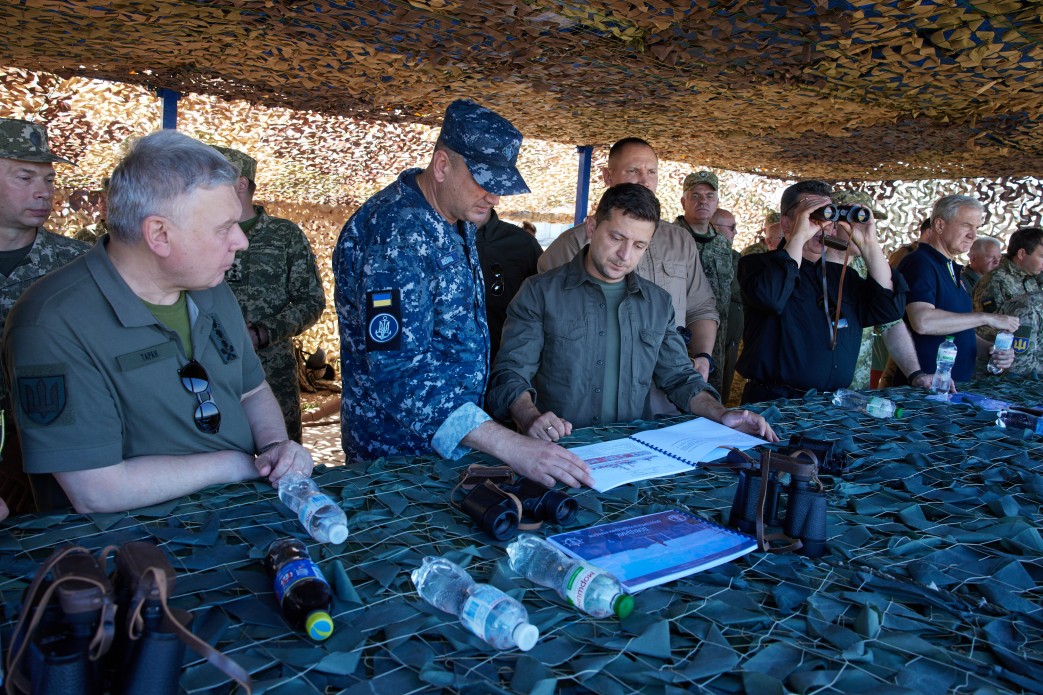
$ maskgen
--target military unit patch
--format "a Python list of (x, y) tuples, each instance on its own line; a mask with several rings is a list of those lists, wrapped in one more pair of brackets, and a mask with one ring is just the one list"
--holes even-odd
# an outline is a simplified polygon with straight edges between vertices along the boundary
[(213, 326), (211, 330), (210, 337), (211, 341), (218, 350), (223, 363), (227, 364), (239, 358), (234, 346), (230, 341), (221, 324), (218, 319), (217, 315), (211, 313), (211, 318), (213, 322)]
[(396, 289), (385, 290), (368, 292), (366, 296), (366, 351), (392, 351), (401, 349), (401, 314), (400, 291)]
[(66, 403), (66, 386), (64, 374), (46, 376), (30, 376), (18, 378), (18, 400), (23, 411), (30, 421), (36, 424), (44, 426), (51, 424), (59, 417), (64, 410)]

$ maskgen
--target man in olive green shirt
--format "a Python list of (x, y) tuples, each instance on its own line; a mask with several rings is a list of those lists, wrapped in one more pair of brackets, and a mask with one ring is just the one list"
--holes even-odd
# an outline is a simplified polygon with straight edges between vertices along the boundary
[(509, 308), (500, 350), (491, 377), (488, 404), (495, 418), (513, 417), (520, 430), (532, 437), (554, 441), (580, 427), (651, 417), (650, 390), (654, 382), (679, 409), (773, 441), (778, 439), (765, 420), (753, 412), (727, 410), (719, 401), (716, 393), (692, 366), (676, 328), (669, 294), (633, 272), (651, 241), (661, 209), (654, 195), (640, 184), (626, 183), (608, 188), (587, 224), (589, 245), (567, 264), (527, 280)]
[(81, 513), (122, 511), (167, 501), (212, 485), (265, 476), (274, 485), (291, 470), (310, 474), (313, 463), (308, 451), (288, 439), (282, 416), (249, 340), (235, 297), (222, 280), (237, 251), (246, 247), (246, 239), (238, 224), (241, 208), (233, 189), (237, 172), (215, 150), (175, 131), (163, 130), (140, 139), (112, 173), (108, 236), (83, 256), (36, 282), (9, 313), (3, 345), (25, 470), (34, 476), (33, 485), (41, 509), (71, 504)]

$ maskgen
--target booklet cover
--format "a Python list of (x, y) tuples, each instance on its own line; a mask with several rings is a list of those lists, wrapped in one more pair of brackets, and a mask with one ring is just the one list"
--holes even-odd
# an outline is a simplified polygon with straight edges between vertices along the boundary
[(659, 585), (727, 562), (749, 553), (757, 548), (757, 539), (682, 511), (671, 510), (549, 536), (548, 540), (569, 555), (592, 564), (615, 575), (631, 594), (649, 587)]
[(756, 437), (732, 429), (706, 418), (697, 418), (660, 429), (638, 432), (626, 438), (571, 448), (572, 452), (588, 463), (595, 483), (592, 487), (600, 493), (630, 482), (670, 475), (692, 470), (702, 461), (710, 461), (725, 455), (728, 447), (745, 449), (768, 443)]

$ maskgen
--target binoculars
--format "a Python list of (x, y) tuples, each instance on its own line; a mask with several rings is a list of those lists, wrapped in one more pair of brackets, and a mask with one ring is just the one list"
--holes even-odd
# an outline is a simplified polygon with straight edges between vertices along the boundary
[(460, 503), (459, 508), (471, 518), (480, 529), (496, 540), (503, 541), (512, 539), (520, 528), (532, 528), (544, 522), (564, 524), (572, 520), (578, 511), (578, 504), (569, 495), (523, 477), (515, 477), (511, 469), (495, 468), (480, 469), (473, 467), (465, 472), (461, 485), (465, 486), (477, 479), (481, 480), (470, 489)]
[[(782, 527), (783, 534), (793, 544), (783, 549), (792, 549), (799, 554), (814, 558), (820, 557), (828, 553), (826, 515), (826, 502), (822, 486), (817, 477), (818, 464), (774, 452), (763, 452), (760, 463), (748, 464), (738, 470), (739, 480), (730, 511), (729, 523), (738, 530), (757, 537), (762, 550), (766, 550), (764, 527)], [(789, 473), (788, 483), (782, 480), (782, 473)]]
[(864, 206), (852, 204), (838, 205), (829, 204), (814, 211), (810, 214), (810, 219), (822, 221), (833, 222), (865, 223), (872, 219), (872, 211)]
[(116, 557), (116, 570), (111, 579), (104, 570), (106, 557), (113, 548), (106, 548), (96, 557), (83, 547), (69, 546), (56, 550), (38, 570), (23, 599), (21, 613), (12, 636), (6, 663), (11, 692), (49, 695), (117, 693), (121, 695), (177, 695), (186, 643), (239, 683), (250, 684), (249, 674), (188, 631), (193, 614), (166, 604), (172, 592), (175, 573), (164, 552), (152, 543), (136, 541), (120, 545)]

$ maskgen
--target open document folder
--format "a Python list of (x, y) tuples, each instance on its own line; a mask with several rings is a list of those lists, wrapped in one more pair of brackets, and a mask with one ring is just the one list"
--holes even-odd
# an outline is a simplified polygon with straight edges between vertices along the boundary
[(588, 463), (595, 483), (592, 487), (600, 493), (630, 482), (670, 475), (694, 469), (701, 462), (708, 462), (726, 455), (728, 447), (746, 449), (767, 443), (765, 440), (737, 431), (705, 418), (695, 419), (660, 429), (639, 432), (622, 439), (576, 447), (569, 450)]

